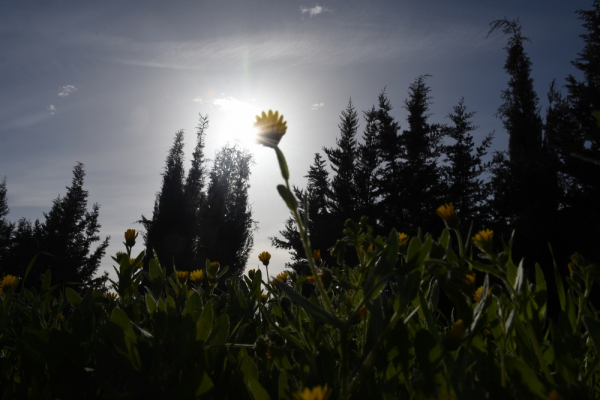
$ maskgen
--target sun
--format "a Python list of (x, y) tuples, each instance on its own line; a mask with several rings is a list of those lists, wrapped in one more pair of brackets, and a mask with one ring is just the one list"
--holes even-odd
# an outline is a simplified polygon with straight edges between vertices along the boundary
[(237, 142), (246, 148), (250, 148), (255, 145), (256, 131), (254, 124), (256, 115), (260, 113), (260, 109), (253, 103), (238, 100), (231, 97), (221, 99), (217, 99), (212, 103), (219, 107), (219, 131), (220, 141), (227, 142)]

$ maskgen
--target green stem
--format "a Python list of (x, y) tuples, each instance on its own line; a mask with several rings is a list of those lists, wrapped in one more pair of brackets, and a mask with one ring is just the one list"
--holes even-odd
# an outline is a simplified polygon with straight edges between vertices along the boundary
[(555, 383), (547, 364), (544, 359), (541, 349), (536, 337), (532, 326), (530, 320), (526, 320), (526, 328), (528, 332), (536, 354), (541, 367), (549, 383), (555, 386)]

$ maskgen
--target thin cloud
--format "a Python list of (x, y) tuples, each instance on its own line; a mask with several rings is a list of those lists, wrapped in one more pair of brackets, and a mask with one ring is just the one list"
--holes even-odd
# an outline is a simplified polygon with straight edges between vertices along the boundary
[(205, 101), (203, 101), (205, 100), (199, 97), (195, 97), (192, 101), (197, 102), (201, 104), (204, 104)]
[(63, 97), (65, 97), (72, 93), (77, 91), (78, 89), (76, 86), (72, 85), (64, 85), (66, 86), (62, 86), (61, 90), (58, 94), (58, 96)]
[(54, 115), (55, 110), (56, 112), (56, 107), (54, 105), (50, 104), (47, 108), (48, 111), (50, 111), (50, 114), (53, 115)]
[(316, 103), (311, 105), (311, 110), (316, 110), (324, 106), (325, 105), (322, 101), (321, 103)]
[(300, 8), (302, 13), (309, 13), (310, 17), (326, 12), (332, 12), (332, 10), (321, 6), (317, 4), (313, 7), (309, 8), (305, 7)]

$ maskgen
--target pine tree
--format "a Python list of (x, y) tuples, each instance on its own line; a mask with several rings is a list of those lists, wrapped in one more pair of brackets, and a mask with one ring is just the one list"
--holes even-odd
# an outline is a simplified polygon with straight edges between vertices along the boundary
[(377, 226), (380, 217), (378, 208), (377, 193), (377, 177), (376, 172), (380, 163), (379, 150), (377, 143), (377, 111), (374, 106), (370, 110), (363, 112), (366, 123), (365, 129), (362, 138), (362, 143), (358, 143), (354, 182), (357, 196), (357, 210), (356, 214), (358, 218), (365, 216), (370, 217), (370, 225)]
[(186, 235), (185, 229), (187, 216), (184, 192), (184, 133), (181, 129), (175, 135), (174, 142), (168, 153), (161, 189), (156, 196), (152, 219), (147, 219), (142, 214), (142, 223), (147, 231), (144, 237), (146, 249), (145, 266), (148, 266), (149, 259), (153, 257), (153, 251), (156, 251), (161, 264), (167, 267), (167, 273), (173, 272), (173, 264), (179, 269), (189, 269), (191, 266), (185, 264), (192, 258), (183, 255), (192, 251), (190, 237)]
[(357, 152), (356, 134), (358, 129), (358, 115), (350, 99), (346, 109), (342, 111), (340, 118), (341, 122), (338, 126), (340, 130), (340, 137), (336, 139), (337, 148), (323, 148), (331, 164), (332, 170), (336, 173), (331, 182), (332, 207), (332, 211), (336, 216), (338, 221), (342, 223), (348, 218), (356, 218), (357, 198), (355, 182), (355, 171)]
[(453, 140), (453, 144), (444, 146), (445, 162), (447, 163), (442, 169), (445, 182), (445, 196), (447, 200), (453, 203), (456, 211), (462, 220), (475, 223), (475, 227), (481, 227), (487, 218), (486, 201), (489, 194), (489, 185), (481, 176), (489, 170), (489, 163), (485, 163), (481, 160), (486, 154), (493, 138), (493, 132), (485, 137), (480, 146), (476, 147), (471, 133), (478, 128), (470, 121), (476, 112), (467, 112), (463, 97), (454, 108), (454, 112), (446, 116), (453, 122), (453, 126), (444, 127), (443, 131), (449, 138)]
[(403, 147), (403, 152), (401, 153), (400, 176), (396, 185), (401, 196), (398, 202), (401, 206), (402, 228), (414, 232), (419, 226), (426, 231), (431, 231), (440, 225), (435, 218), (435, 210), (441, 203), (442, 197), (440, 179), (440, 171), (437, 165), (437, 161), (441, 154), (441, 127), (436, 124), (428, 124), (429, 108), (431, 103), (430, 88), (426, 85), (425, 80), (430, 75), (421, 75), (409, 87), (409, 97), (405, 100), (404, 107), (408, 112), (407, 120), (409, 129), (403, 131), (399, 139)]
[(253, 246), (253, 239), (252, 232), (255, 228), (256, 223), (252, 218), (252, 213), (248, 198), (250, 168), (253, 163), (252, 155), (244, 150), (240, 150), (237, 145), (230, 146), (226, 145), (216, 154), (213, 166), (210, 173), (205, 205), (201, 211), (200, 230), (196, 252), (197, 265), (204, 265), (207, 258), (212, 262), (219, 262), (222, 267), (228, 265), (229, 269), (224, 278), (239, 275), (244, 269)]
[(7, 220), (6, 216), (10, 212), (7, 201), (7, 197), (6, 176), (0, 183), (0, 271), (7, 265), (9, 255), (12, 233), (14, 229), (14, 224)]
[(40, 254), (33, 266), (26, 284), (38, 286), (40, 282), (37, 278), (43, 274), (49, 269), (52, 274), (52, 282), (62, 284), (74, 282), (92, 285), (102, 284), (106, 279), (106, 272), (102, 277), (94, 278), (96, 272), (104, 255), (109, 243), (109, 236), (94, 250), (91, 249), (92, 244), (100, 240), (98, 235), (101, 226), (98, 221), (99, 213), (99, 204), (93, 204), (91, 212), (87, 211), (87, 201), (88, 193), (83, 187), (85, 174), (83, 164), (78, 162), (73, 171), (72, 185), (68, 187), (66, 195), (55, 199), (49, 212), (44, 214), (45, 221), (41, 223), (36, 220), (33, 226), (29, 220), (21, 219), (17, 225), (13, 238), (12, 260), (16, 263), (18, 276), (24, 276), (26, 267), (33, 256), (39, 251), (46, 252), (52, 255)]
[(399, 182), (400, 176), (400, 158), (404, 150), (398, 132), (400, 128), (394, 117), (389, 114), (393, 108), (384, 90), (380, 94), (378, 98), (378, 107), (376, 111), (377, 137), (378, 163), (375, 194), (380, 199), (378, 205), (381, 213), (379, 221), (386, 232), (394, 227), (398, 228), (403, 220), (402, 210), (400, 208), (400, 203), (401, 195), (399, 190), (400, 186)]
[[(326, 168), (326, 162), (319, 153), (315, 153), (314, 161), (305, 177), (307, 181), (307, 186), (305, 192), (295, 187), (293, 189), (299, 203), (300, 217), (304, 219), (308, 217), (308, 231), (311, 247), (315, 250), (320, 250), (321, 256), (327, 264), (332, 265), (333, 259), (329, 254), (328, 249), (334, 245), (343, 228), (334, 224), (335, 218), (331, 212), (328, 199), (331, 195), (331, 190), (329, 180), (329, 174)], [(294, 220), (291, 216), (286, 220), (285, 227), (280, 233), (283, 238), (270, 237), (273, 247), (289, 250), (292, 260), (287, 266), (304, 275), (310, 274), (302, 241), (296, 228)], [(308, 202), (308, 216), (306, 216), (305, 202)]]

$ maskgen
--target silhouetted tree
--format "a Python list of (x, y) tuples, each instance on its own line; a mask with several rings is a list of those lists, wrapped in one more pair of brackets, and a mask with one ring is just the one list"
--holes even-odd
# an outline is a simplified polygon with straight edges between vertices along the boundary
[(6, 265), (10, 247), (12, 233), (15, 225), (8, 220), (7, 221), (6, 216), (10, 212), (7, 201), (7, 197), (6, 176), (0, 183), (0, 271)]
[(374, 106), (370, 110), (363, 112), (366, 124), (364, 132), (362, 136), (362, 143), (358, 143), (355, 171), (355, 186), (357, 199), (356, 214), (359, 218), (363, 216), (368, 216), (372, 225), (376, 226), (380, 217), (378, 210), (377, 191), (377, 177), (376, 173), (379, 162), (379, 149), (377, 143), (377, 111)]
[(222, 267), (229, 266), (229, 270), (224, 277), (235, 276), (243, 272), (253, 245), (253, 239), (252, 232), (255, 226), (248, 198), (250, 167), (253, 163), (252, 155), (235, 145), (231, 146), (227, 145), (217, 152), (210, 174), (205, 204), (202, 209), (199, 229), (200, 233), (197, 243), (196, 254), (196, 265), (203, 266), (207, 258), (213, 262), (219, 262)]
[(471, 133), (478, 128), (470, 121), (476, 112), (467, 112), (463, 97), (454, 108), (454, 112), (447, 116), (454, 125), (444, 127), (443, 131), (454, 143), (444, 146), (445, 161), (447, 164), (442, 168), (444, 180), (444, 191), (443, 198), (453, 203), (457, 213), (463, 221), (474, 222), (476, 227), (481, 227), (488, 218), (486, 206), (489, 193), (489, 184), (485, 182), (483, 175), (489, 170), (489, 163), (484, 163), (482, 159), (486, 154), (493, 138), (493, 132), (486, 136), (479, 147), (476, 147)]
[[(492, 181), (494, 192), (494, 198), (491, 205), (499, 215), (496, 226), (506, 234), (512, 229), (517, 229), (518, 239), (515, 252), (518, 257), (527, 255), (528, 262), (540, 260), (540, 254), (546, 254), (547, 241), (553, 239), (549, 237), (551, 220), (548, 216), (552, 215), (557, 211), (560, 194), (557, 175), (550, 150), (543, 135), (543, 125), (538, 104), (539, 100), (534, 88), (531, 76), (531, 62), (524, 49), (524, 42), (530, 40), (521, 34), (520, 22), (504, 19), (492, 22), (490, 32), (501, 29), (504, 34), (510, 35), (506, 49), (508, 54), (504, 68), (510, 77), (507, 88), (502, 93), (503, 104), (499, 107), (497, 115), (502, 121), (509, 136), (509, 146), (507, 156), (497, 156), (495, 161), (502, 162), (493, 169), (508, 176)], [(500, 186), (502, 182), (509, 186)]]
[(340, 137), (336, 139), (337, 148), (323, 148), (331, 164), (331, 168), (335, 173), (331, 181), (331, 196), (332, 213), (336, 216), (337, 220), (336, 224), (341, 227), (346, 218), (354, 218), (361, 217), (356, 215), (357, 201), (357, 192), (355, 184), (357, 149), (356, 135), (358, 128), (358, 115), (350, 99), (346, 108), (342, 113), (340, 117), (341, 122), (338, 126), (340, 130)]
[(43, 252), (51, 254), (40, 254), (34, 263), (26, 282), (26, 286), (39, 286), (39, 277), (47, 271), (51, 271), (53, 284), (81, 283), (92, 285), (99, 285), (106, 281), (107, 275), (93, 278), (109, 243), (109, 236), (92, 251), (92, 244), (100, 240), (98, 234), (101, 226), (98, 221), (99, 213), (99, 204), (93, 204), (91, 212), (87, 211), (87, 201), (88, 193), (83, 187), (85, 173), (83, 164), (78, 162), (73, 171), (72, 185), (68, 187), (66, 195), (55, 199), (49, 213), (44, 213), (45, 221), (41, 224), (37, 219), (34, 224), (23, 218), (18, 222), (13, 233), (7, 262), (2, 267), (3, 271), (17, 276), (24, 277), (28, 264), (36, 253)]
[(184, 133), (181, 129), (175, 135), (174, 142), (168, 153), (164, 170), (161, 190), (156, 195), (152, 219), (147, 219), (142, 214), (142, 223), (146, 230), (144, 238), (146, 247), (145, 265), (146, 267), (155, 250), (162, 265), (167, 267), (167, 273), (173, 272), (173, 263), (177, 268), (186, 269), (190, 268), (184, 263), (192, 258), (183, 255), (192, 251), (190, 238), (186, 236), (185, 230), (187, 213), (184, 192)]
[(407, 120), (409, 129), (403, 131), (399, 139), (403, 149), (401, 154), (400, 177), (395, 185), (396, 191), (399, 195), (398, 203), (402, 208), (399, 228), (414, 232), (419, 226), (426, 231), (431, 231), (440, 224), (435, 215), (435, 210), (440, 205), (442, 197), (440, 181), (440, 172), (437, 162), (441, 154), (441, 127), (436, 124), (429, 124), (430, 89), (425, 82), (428, 75), (421, 75), (409, 87), (409, 97), (405, 100), (404, 107), (408, 112)]

